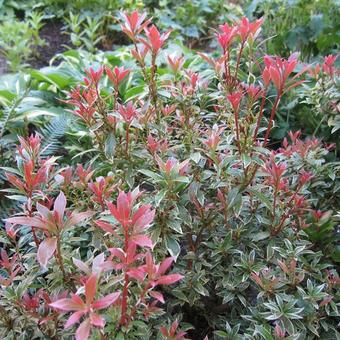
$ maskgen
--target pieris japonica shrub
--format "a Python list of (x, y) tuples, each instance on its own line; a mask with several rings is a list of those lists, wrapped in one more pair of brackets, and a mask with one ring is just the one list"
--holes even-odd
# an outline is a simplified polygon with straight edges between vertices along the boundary
[(298, 54), (292, 54), (288, 59), (260, 54), (257, 45), (262, 19), (250, 23), (245, 17), (239, 22), (221, 25), (215, 35), (221, 49), (213, 55), (199, 53), (197, 58), (204, 61), (189, 64), (182, 54), (164, 55), (163, 49), (170, 38), (171, 31), (161, 33), (143, 13), (122, 14), (122, 30), (131, 41), (131, 53), (135, 63), (86, 69), (84, 80), (69, 93), (65, 101), (85, 133), (80, 137), (91, 141), (91, 148), (77, 157), (84, 162), (65, 165), (63, 157), (44, 157), (39, 134), (20, 138), (16, 153), (17, 168), (4, 168), (9, 183), (8, 196), (21, 202), (21, 210), (5, 219), (1, 263), (1, 287), (0, 318), (2, 337), (8, 339), (17, 338), (136, 339), (269, 339), (336, 338), (337, 334), (338, 277), (335, 264), (336, 244), (323, 241), (335, 235), (334, 213), (322, 194), (326, 157), (333, 147), (315, 138), (303, 138), (299, 131), (290, 132), (278, 149), (271, 149), (271, 134), (282, 98), (304, 82), (308, 65), (297, 73)]

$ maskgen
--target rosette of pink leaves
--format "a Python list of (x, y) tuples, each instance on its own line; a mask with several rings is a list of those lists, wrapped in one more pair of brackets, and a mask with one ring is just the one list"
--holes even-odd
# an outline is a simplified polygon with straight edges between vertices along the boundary
[(57, 242), (60, 241), (61, 232), (66, 229), (79, 223), (93, 216), (94, 212), (90, 211), (82, 212), (74, 212), (67, 218), (65, 218), (65, 212), (67, 201), (63, 192), (61, 191), (55, 201), (53, 210), (51, 211), (46, 207), (39, 203), (37, 203), (37, 214), (34, 216), (19, 216), (6, 219), (6, 222), (21, 225), (25, 225), (37, 228), (43, 231), (45, 235), (45, 239), (39, 244), (37, 255), (37, 259), (41, 266), (46, 267), (49, 259), (52, 257), (57, 248)]
[[(125, 241), (128, 239), (128, 244), (133, 243), (139, 246), (153, 248), (153, 245), (151, 240), (145, 233), (153, 220), (154, 219), (155, 211), (151, 209), (151, 205), (141, 205), (135, 212), (133, 211), (134, 205), (137, 199), (141, 194), (138, 187), (134, 191), (126, 193), (121, 191), (118, 196), (116, 205), (111, 202), (106, 202), (108, 208), (111, 214), (122, 227), (124, 235)], [(109, 233), (117, 235), (116, 231), (107, 221), (99, 220), (95, 222), (100, 228)]]
[(82, 321), (77, 329), (75, 339), (78, 340), (87, 340), (89, 336), (92, 327), (97, 327), (103, 329), (105, 325), (105, 321), (103, 317), (98, 314), (99, 310), (105, 309), (113, 305), (118, 299), (120, 295), (120, 292), (115, 292), (95, 300), (95, 296), (97, 292), (97, 284), (98, 279), (96, 274), (92, 274), (87, 280), (84, 286), (85, 290), (85, 301), (77, 294), (72, 294), (70, 298), (64, 298), (51, 303), (49, 306), (61, 312), (73, 312), (64, 326), (65, 330), (77, 323), (84, 316), (84, 320)]

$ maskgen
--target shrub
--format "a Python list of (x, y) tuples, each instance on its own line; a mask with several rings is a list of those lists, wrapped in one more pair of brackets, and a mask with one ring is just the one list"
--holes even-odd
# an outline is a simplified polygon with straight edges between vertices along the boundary
[(336, 271), (337, 245), (332, 238), (336, 217), (330, 207), (329, 187), (325, 181), (327, 171), (339, 171), (339, 166), (326, 164), (325, 160), (332, 147), (315, 138), (302, 139), (299, 131), (291, 132), (278, 149), (270, 149), (271, 133), (280, 102), (290, 91), (303, 83), (308, 66), (297, 72), (298, 54), (294, 53), (287, 60), (274, 56), (258, 56), (257, 41), (263, 19), (251, 23), (245, 18), (231, 25), (221, 25), (215, 36), (223, 52), (216, 58), (200, 53), (199, 58), (189, 61), (181, 54), (164, 55), (163, 50), (172, 31), (161, 33), (143, 13), (123, 14), (122, 30), (132, 41), (131, 52), (134, 62), (119, 60), (115, 66), (107, 65), (86, 69), (85, 80), (72, 89), (66, 101), (79, 121), (70, 133), (79, 138), (79, 144), (91, 143), (91, 147), (76, 155), (84, 164), (66, 164), (61, 157), (45, 157), (38, 134), (19, 139), (16, 155), (17, 168), (6, 168), (6, 178), (13, 188), (7, 190), (9, 197), (21, 203), (21, 212), (6, 219), (1, 256), (1, 331), (8, 336), (65, 337), (75, 334), (77, 339), (95, 338), (128, 339), (150, 338), (185, 339), (188, 330), (194, 338), (288, 338), (337, 337), (338, 293), (336, 289), (339, 280)]

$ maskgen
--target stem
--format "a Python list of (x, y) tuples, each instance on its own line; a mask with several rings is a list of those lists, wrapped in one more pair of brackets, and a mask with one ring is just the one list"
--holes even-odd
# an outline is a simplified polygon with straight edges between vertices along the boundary
[(274, 119), (277, 108), (278, 105), (281, 97), (282, 92), (281, 90), (279, 91), (273, 106), (268, 124), (268, 127), (265, 136), (263, 145), (264, 147), (267, 143), (267, 142), (270, 132), (272, 125), (272, 123)]
[(272, 218), (273, 223), (274, 225), (275, 218), (276, 202), (277, 200), (278, 186), (279, 183), (276, 183), (274, 193), (273, 205)]
[(38, 248), (40, 243), (39, 242), (39, 241), (35, 232), (35, 228), (33, 227), (31, 227), (31, 229), (34, 241), (37, 248)]
[[(38, 248), (40, 243), (35, 232), (35, 227), (32, 226), (31, 229), (34, 241), (37, 248)], [(29, 217), (33, 217), (32, 216), (31, 204), (29, 202), (27, 205), (28, 213)], [(29, 198), (31, 201), (32, 194), (33, 193), (29, 193)]]
[(94, 133), (99, 146), (100, 152), (104, 154), (105, 154), (104, 150), (105, 150), (103, 142), (100, 136), (96, 130), (93, 130)]
[(130, 128), (129, 124), (127, 124), (126, 133), (126, 148), (125, 150), (127, 158), (129, 154), (129, 126)]
[(157, 122), (159, 123), (161, 119), (161, 115), (159, 109), (158, 111), (157, 90), (157, 86), (155, 78), (156, 72), (156, 67), (157, 69), (156, 62), (156, 54), (153, 54), (152, 57), (151, 66), (150, 83), (150, 87), (152, 100), (156, 113)]
[(273, 230), (272, 231), (272, 236), (274, 236), (278, 235), (281, 231), (283, 227), (285, 220), (290, 216), (292, 212), (294, 207), (290, 207), (293, 201), (300, 191), (302, 185), (299, 185), (294, 193), (286, 205), (291, 208), (281, 217), (281, 219), (277, 229), (275, 226)]
[(239, 129), (238, 112), (238, 110), (235, 110), (234, 113), (235, 123), (236, 131), (237, 145), (240, 156), (241, 154), (241, 149), (240, 142)]
[[(127, 322), (127, 306), (128, 290), (129, 280), (129, 276), (127, 275), (126, 268), (123, 270), (125, 271), (124, 278), (124, 284), (122, 298), (121, 310), (121, 314), (120, 325), (125, 325)], [(125, 240), (124, 243), (124, 250), (125, 254), (127, 254), (129, 243), (129, 237), (128, 230), (123, 225), (124, 231)]]
[(255, 143), (258, 132), (263, 115), (265, 102), (266, 100), (266, 92), (268, 91), (265, 91), (262, 97), (262, 99), (259, 114), (257, 121), (256, 127), (254, 133), (253, 140)]
[(322, 124), (327, 116), (325, 114), (319, 122), (317, 126), (312, 135), (314, 138), (316, 134), (320, 128)]
[(127, 274), (125, 272), (124, 279), (124, 285), (122, 297), (121, 317), (120, 321), (120, 325), (125, 325), (127, 321), (127, 304), (128, 290), (129, 278)]
[(61, 250), (61, 246), (60, 237), (58, 234), (57, 239), (57, 256), (60, 268), (62, 272), (63, 276), (64, 283), (66, 280), (66, 275), (62, 258)]
[(245, 42), (244, 40), (241, 44), (241, 47), (238, 55), (237, 60), (235, 71), (233, 85), (233, 88), (236, 84), (238, 73), (240, 62), (244, 46)]

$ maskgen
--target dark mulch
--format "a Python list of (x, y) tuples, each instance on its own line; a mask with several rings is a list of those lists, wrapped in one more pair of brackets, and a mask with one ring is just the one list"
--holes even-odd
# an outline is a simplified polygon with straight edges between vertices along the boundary
[(52, 57), (59, 53), (63, 52), (67, 49), (66, 45), (71, 46), (70, 40), (68, 36), (62, 32), (63, 23), (59, 21), (48, 20), (40, 32), (40, 37), (46, 41), (46, 45), (41, 47), (37, 48), (38, 55), (33, 59), (29, 63), (32, 68), (38, 69), (48, 65)]

